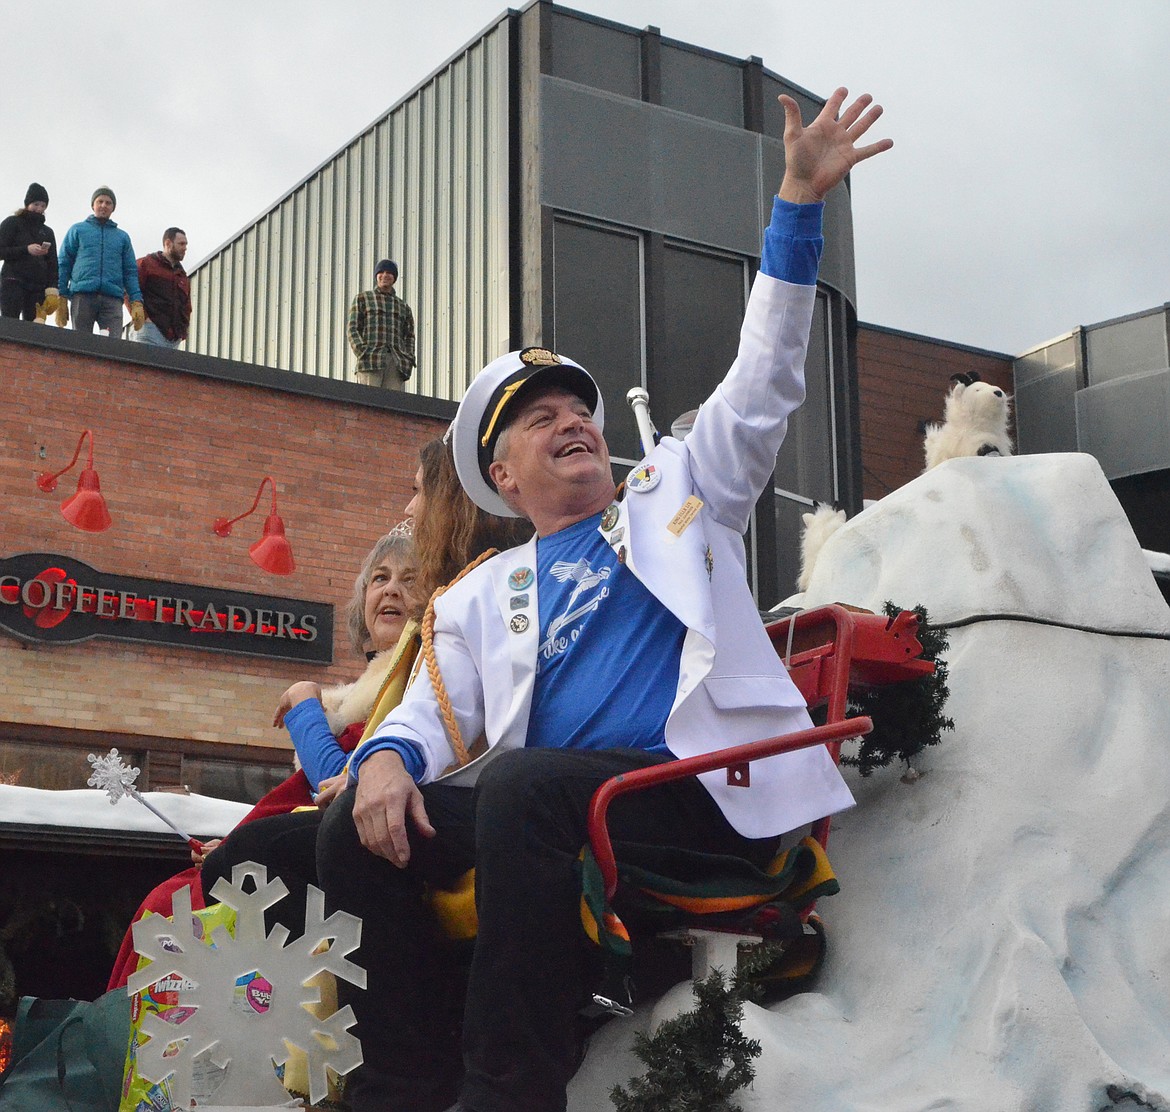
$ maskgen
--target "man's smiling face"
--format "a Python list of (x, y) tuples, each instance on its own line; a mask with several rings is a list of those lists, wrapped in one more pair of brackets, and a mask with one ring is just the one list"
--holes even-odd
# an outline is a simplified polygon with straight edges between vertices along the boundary
[(561, 386), (538, 387), (516, 404), (516, 410), (500, 440), (490, 472), (502, 496), (536, 523), (544, 513), (559, 517), (576, 515), (582, 507), (600, 502), (600, 509), (612, 498), (614, 488), (608, 448), (586, 402)]

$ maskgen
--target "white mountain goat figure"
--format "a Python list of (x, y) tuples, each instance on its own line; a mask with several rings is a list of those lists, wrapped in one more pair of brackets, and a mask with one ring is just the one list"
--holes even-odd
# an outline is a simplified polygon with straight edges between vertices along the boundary
[(1008, 430), (1011, 397), (1002, 389), (981, 380), (976, 372), (951, 376), (953, 385), (946, 397), (943, 425), (930, 424), (926, 427), (924, 440), (925, 470), (929, 470), (948, 459), (966, 456), (1013, 455), (1013, 446)]

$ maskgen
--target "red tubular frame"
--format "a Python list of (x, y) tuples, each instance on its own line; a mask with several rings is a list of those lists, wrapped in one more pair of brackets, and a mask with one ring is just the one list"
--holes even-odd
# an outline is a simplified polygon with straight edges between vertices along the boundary
[[(605, 881), (607, 898), (613, 897), (617, 881), (616, 865), (606, 824), (608, 806), (616, 796), (657, 784), (723, 768), (728, 770), (729, 783), (748, 784), (750, 761), (823, 743), (836, 763), (839, 759), (842, 741), (868, 733), (873, 727), (868, 717), (846, 718), (850, 682), (866, 685), (905, 681), (933, 673), (934, 664), (921, 658), (922, 646), (916, 639), (917, 617), (909, 611), (893, 617), (853, 611), (834, 604), (807, 610), (769, 624), (766, 628), (774, 647), (809, 707), (827, 706), (826, 725), (639, 770), (612, 778), (598, 787), (591, 802), (588, 818), (589, 840)], [(831, 817), (826, 816), (813, 823), (811, 834), (822, 846), (827, 846)], [(831, 624), (832, 630), (808, 645), (808, 634)], [(807, 635), (799, 642), (792, 640), (801, 634)]]
[(609, 804), (619, 795), (714, 770), (727, 768), (731, 778), (736, 766), (774, 755), (826, 743), (835, 755), (844, 740), (866, 734), (872, 729), (872, 721), (866, 717), (856, 717), (784, 735), (644, 768), (613, 777), (599, 786), (591, 800), (588, 817), (588, 831), (593, 853), (604, 879), (607, 899), (612, 899), (617, 885), (617, 869), (606, 821)]

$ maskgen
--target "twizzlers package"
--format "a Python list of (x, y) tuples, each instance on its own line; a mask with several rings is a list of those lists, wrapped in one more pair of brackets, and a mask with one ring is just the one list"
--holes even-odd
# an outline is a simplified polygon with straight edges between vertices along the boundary
[[(179, 1004), (179, 991), (193, 988), (192, 983), (180, 975), (168, 973), (134, 996), (131, 1003), (131, 1023), (119, 1112), (189, 1112), (172, 1104), (169, 1079), (157, 1084), (138, 1076), (137, 1065), (138, 1048), (147, 1040), (140, 1032), (146, 1015), (154, 1013), (167, 1022), (179, 1025), (194, 1009)], [(209, 946), (214, 946), (211, 935), (221, 925), (234, 937), (236, 911), (224, 904), (215, 904), (192, 913), (193, 933)], [(205, 1054), (196, 1058), (193, 1065), (193, 1098), (196, 1104), (207, 1104), (225, 1074)], [(258, 1001), (266, 1006), (266, 993), (272, 990), (265, 984), (240, 985), (237, 990), (252, 1007)], [(167, 1048), (166, 1055), (178, 1054), (182, 1044), (178, 1040)], [(138, 968), (146, 964), (150, 959), (140, 958)], [(176, 944), (173, 951), (180, 952)]]

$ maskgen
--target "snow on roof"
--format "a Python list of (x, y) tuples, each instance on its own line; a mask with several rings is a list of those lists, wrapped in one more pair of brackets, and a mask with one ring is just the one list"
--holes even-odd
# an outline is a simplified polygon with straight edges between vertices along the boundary
[[(96, 789), (52, 791), (20, 786), (0, 785), (0, 829), (5, 824), (22, 824), (108, 830), (162, 833), (177, 837), (169, 827), (146, 808), (129, 797), (111, 805), (106, 794)], [(222, 836), (229, 832), (250, 809), (250, 805), (198, 795), (183, 795), (165, 792), (144, 792), (144, 796), (182, 829), (196, 837)]]
[(1170, 574), (1170, 554), (1143, 549), (1142, 552), (1152, 572)]

